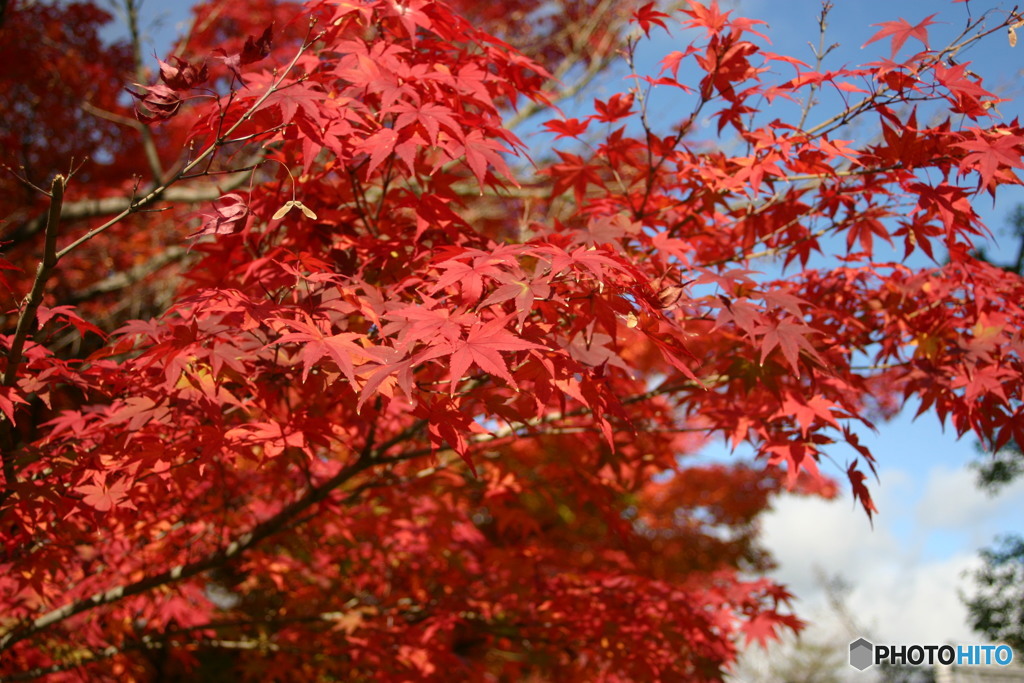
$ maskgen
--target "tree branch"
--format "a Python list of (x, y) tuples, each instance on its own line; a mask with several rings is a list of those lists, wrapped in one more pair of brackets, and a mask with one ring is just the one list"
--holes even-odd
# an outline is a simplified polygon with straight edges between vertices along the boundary
[[(50, 205), (47, 215), (43, 261), (39, 264), (32, 289), (24, 301), (14, 336), (7, 354), (7, 365), (3, 378), (3, 386), (13, 387), (17, 378), (17, 373), (29, 333), (36, 321), (37, 310), (41, 303), (46, 284), (58, 259), (56, 248), (57, 230), (61, 218), (66, 178), (58, 174), (53, 179), (50, 192)], [(0, 415), (3, 424), (2, 455), (2, 466), (8, 492), (17, 479), (17, 469), (14, 463), (12, 449), (13, 434), (11, 422), (4, 416)]]
[[(591, 40), (600, 25), (600, 20), (607, 14), (615, 10), (617, 4), (612, 0), (605, 0), (588, 15), (587, 21), (580, 24), (566, 26), (563, 33), (575, 43), (576, 48), (567, 55), (554, 71), (551, 82), (542, 89), (545, 95), (555, 95), (553, 102), (560, 102), (576, 95), (604, 70), (613, 59), (606, 49), (588, 49)], [(525, 104), (506, 124), (506, 128), (513, 129), (541, 111), (548, 109), (549, 105), (532, 101)], [(587, 66), (583, 74), (571, 84), (559, 90), (556, 84), (566, 77), (572, 69), (586, 59)], [(605, 39), (607, 44), (614, 32), (610, 31)]]
[(185, 248), (178, 246), (169, 246), (151, 259), (134, 267), (127, 271), (116, 273), (86, 288), (74, 292), (71, 296), (64, 299), (62, 303), (77, 304), (97, 296), (126, 288), (168, 265), (183, 258), (187, 252)]
[[(141, 41), (141, 37), (138, 25), (138, 6), (135, 0), (124, 0), (125, 17), (129, 30), (135, 68), (135, 75), (139, 82), (146, 81), (146, 73), (143, 65)], [(143, 149), (155, 183), (161, 183), (164, 173), (152, 132), (148, 126), (143, 125), (140, 129), (142, 138)]]
[(356, 461), (343, 468), (335, 475), (320, 485), (310, 488), (301, 496), (221, 549), (201, 559), (180, 565), (129, 584), (122, 585), (67, 604), (51, 611), (22, 626), (9, 630), (0, 637), (0, 652), (7, 650), (15, 644), (69, 618), (97, 607), (192, 577), (219, 566), (288, 527), (290, 521), (314, 505), (326, 499), (331, 492), (345, 483), (361, 472), (378, 464), (377, 456), (383, 451), (375, 449), (370, 453), (364, 452)]
[(303, 54), (313, 45), (321, 34), (311, 39), (307, 38), (291, 60), (277, 75), (270, 87), (231, 125), (225, 130), (219, 133), (215, 140), (169, 178), (140, 199), (127, 199), (129, 205), (107, 222), (93, 229), (64, 248), (57, 253), (58, 260), (79, 246), (118, 223), (129, 215), (139, 211), (164, 196), (171, 187), (209, 159), (224, 142), (230, 140), (233, 133), (250, 120), (266, 101), (280, 89), (282, 84), (298, 63)]
[(7, 677), (4, 681), (19, 681), (36, 679), (51, 674), (58, 673), (79, 667), (90, 665), (130, 651), (145, 651), (162, 650), (168, 648), (210, 648), (234, 650), (258, 650), (274, 652), (288, 649), (264, 639), (244, 639), (228, 640), (203, 638), (186, 640), (179, 640), (174, 637), (159, 639), (147, 636), (137, 641), (119, 646), (109, 646), (99, 651), (76, 654), (71, 658), (53, 665), (33, 669)]
[[(246, 171), (231, 172), (232, 177), (225, 183), (196, 183), (187, 185), (167, 187), (159, 197), (163, 201), (174, 203), (198, 203), (217, 200), (223, 194), (244, 184), (249, 175)], [(128, 197), (108, 197), (99, 199), (85, 199), (66, 203), (63, 208), (62, 219), (66, 222), (116, 214), (132, 208), (132, 199)], [(46, 226), (46, 215), (41, 215), (25, 223), (6, 237), (10, 242), (19, 243), (32, 237)]]

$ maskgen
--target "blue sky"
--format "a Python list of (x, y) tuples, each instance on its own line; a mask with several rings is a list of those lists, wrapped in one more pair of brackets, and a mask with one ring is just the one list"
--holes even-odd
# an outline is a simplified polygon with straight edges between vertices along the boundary
[[(970, 642), (978, 639), (970, 634), (956, 591), (968, 586), (961, 574), (977, 564), (976, 553), (999, 533), (1024, 531), (1024, 482), (1019, 482), (994, 499), (977, 490), (967, 463), (976, 457), (974, 440), (969, 436), (959, 441), (930, 414), (913, 421), (911, 409), (873, 433), (862, 434), (878, 458), (880, 479), (872, 488), (880, 510), (873, 531), (862, 513), (846, 499), (834, 503), (802, 499), (781, 499), (764, 524), (766, 544), (780, 560), (778, 575), (802, 598), (800, 610), (816, 619), (818, 635), (834, 632), (837, 626), (826, 608), (816, 577), (817, 568), (829, 575), (841, 574), (852, 586), (848, 602), (859, 623), (877, 636), (904, 642)], [(990, 10), (1005, 13), (1013, 4), (980, 0), (957, 4), (943, 0), (835, 0), (826, 43), (841, 43), (828, 58), (825, 69), (837, 69), (888, 56), (889, 40), (860, 48), (878, 29), (870, 25), (903, 17), (913, 24), (938, 11), (937, 24), (930, 28), (933, 46), (959, 31), (970, 12), (975, 18)], [(813, 61), (809, 43), (818, 43), (818, 0), (745, 0), (721, 4), (749, 17), (765, 20), (773, 51)], [(1010, 96), (1020, 93), (1020, 65), (1024, 64), (1024, 35), (1019, 47), (1011, 49), (1005, 35), (997, 35), (958, 57), (973, 64), (971, 69), (984, 76), (989, 87)], [(184, 27), (191, 2), (150, 2), (143, 4), (143, 27), (151, 43), (146, 54), (163, 53), (177, 31)], [(1013, 191), (977, 207), (997, 237), (1015, 204), (1024, 200), (1024, 192)], [(641, 68), (651, 68), (663, 54), (680, 47), (686, 37), (677, 29), (671, 37), (660, 34), (641, 52)], [(592, 95), (626, 88), (620, 74), (596, 85)], [(1011, 241), (990, 246), (989, 254), (1009, 260), (1015, 246)], [(1008, 120), (1020, 114), (1023, 100), (1000, 105), (999, 112)], [(710, 447), (708, 457), (733, 457), (720, 448)], [(827, 100), (821, 107), (822, 114), (833, 108)], [(912, 39), (904, 50), (919, 48)]]

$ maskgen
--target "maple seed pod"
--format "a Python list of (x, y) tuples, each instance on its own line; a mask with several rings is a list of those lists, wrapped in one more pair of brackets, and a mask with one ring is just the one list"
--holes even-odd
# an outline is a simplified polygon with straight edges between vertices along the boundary
[(1011, 48), (1015, 47), (1017, 42), (1016, 29), (1024, 27), (1024, 20), (1020, 20), (1008, 26), (1007, 30), (1008, 32), (1008, 38), (1009, 44)]
[(300, 201), (296, 200), (290, 200), (281, 207), (278, 210), (272, 217), (273, 221), (279, 219), (285, 216), (291, 209), (296, 207), (300, 209), (303, 214), (308, 218), (315, 220), (317, 219), (317, 215)]

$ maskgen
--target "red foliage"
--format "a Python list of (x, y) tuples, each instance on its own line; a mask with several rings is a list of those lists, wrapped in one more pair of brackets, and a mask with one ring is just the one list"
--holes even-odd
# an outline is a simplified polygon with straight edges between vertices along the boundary
[[(108, 17), (90, 4), (12, 3), (0, 32), (0, 142), (10, 171), (0, 182), (4, 220), (0, 496), (0, 676), (133, 679), (202, 675), (263, 680), (718, 680), (743, 642), (764, 642), (799, 627), (785, 589), (762, 576), (771, 559), (757, 544), (757, 518), (781, 489), (829, 497), (847, 489), (873, 514), (866, 474), (875, 464), (855, 430), (912, 397), (955, 428), (997, 446), (1024, 441), (1022, 280), (971, 257), (985, 231), (971, 200), (1019, 181), (1024, 134), (1017, 122), (999, 121), (982, 81), (936, 46), (894, 63), (908, 39), (927, 45), (930, 20), (886, 22), (870, 43), (890, 37), (892, 55), (862, 68), (823, 73), (762, 48), (761, 23), (692, 2), (682, 14), (626, 3), (312, 1), (306, 4), (220, 1), (197, 5), (191, 34), (147, 75), (125, 45), (103, 46), (95, 31)], [(599, 101), (582, 119), (557, 117), (555, 105), (643, 35), (680, 23), (694, 43), (662, 60), (664, 71)], [(775, 99), (806, 101), (827, 84), (853, 99), (814, 127), (767, 119), (756, 108)], [(690, 465), (687, 458), (712, 436), (755, 448), (761, 464)], [(653, 94), (644, 84), (670, 88), (693, 109), (662, 129), (647, 117)], [(562, 148), (530, 151), (506, 125), (541, 114)], [(948, 260), (927, 269), (888, 254), (886, 244)], [(790, 274), (758, 274), (756, 258), (776, 256)], [(857, 142), (841, 138), (851, 121), (880, 131)], [(731, 144), (712, 145), (695, 131), (705, 119)], [(960, 47), (1016, 21), (967, 31)], [(121, 88), (136, 82), (137, 115)], [(798, 76), (775, 77), (779, 61)], [(696, 69), (697, 88), (679, 81)]]

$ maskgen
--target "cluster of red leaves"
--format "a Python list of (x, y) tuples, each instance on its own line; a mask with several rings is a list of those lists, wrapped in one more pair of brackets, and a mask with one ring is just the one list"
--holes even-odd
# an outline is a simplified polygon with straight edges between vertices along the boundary
[[(297, 8), (256, 3), (248, 16), (224, 3), (199, 6), (188, 58), (159, 64), (161, 84), (146, 86), (139, 117), (186, 155), (151, 201), (169, 196), (176, 181), (215, 182), (223, 172), (247, 169), (246, 189), (222, 190), (194, 215), (129, 216), (63, 257), (62, 268), (150, 229), (192, 244), (172, 306), (149, 319), (133, 320), (77, 355), (63, 350), (60, 339), (99, 332), (60, 297), (70, 275), (58, 272), (36, 319), (40, 331), (17, 354), (16, 305), (32, 286), (31, 249), (0, 263), (11, 300), (0, 411), (4, 414), (0, 638), (0, 674), (112, 671), (119, 679), (179, 675), (206, 667), (258, 679), (716, 680), (735, 658), (738, 640), (762, 642), (799, 625), (783, 588), (755, 574), (769, 563), (756, 544), (756, 519), (780, 487), (833, 496), (837, 488), (818, 468), (825, 456), (848, 458), (843, 473), (869, 516), (875, 510), (864, 482), (873, 457), (858, 441), (855, 426), (913, 396), (963, 433), (971, 430), (995, 446), (1024, 440), (1021, 279), (971, 258), (971, 246), (984, 232), (970, 199), (1017, 180), (1024, 140), (1018, 124), (987, 121), (994, 96), (932, 49), (892, 62), (908, 37), (926, 43), (928, 23), (884, 26), (875, 39), (893, 37), (893, 59), (827, 74), (758, 47), (757, 23), (690, 2), (681, 17), (695, 39), (645, 82), (680, 92), (695, 108), (670, 134), (648, 128), (639, 89), (596, 102), (594, 115), (546, 125), (569, 143), (532, 178), (509, 165), (525, 146), (502, 123), (508, 107), (549, 107), (548, 71), (569, 48), (533, 46), (530, 59), (484, 29), (503, 17), (472, 24), (443, 2), (329, 1)], [(814, 128), (755, 121), (758, 100), (799, 99), (826, 85), (862, 98)], [(754, 446), (767, 467), (684, 466), (707, 434)], [(900, 105), (927, 101), (977, 123), (920, 125)], [(950, 259), (930, 270), (882, 260), (881, 242)], [(522, 38), (541, 5), (521, 2), (502, 25), (507, 39)], [(701, 115), (741, 143), (716, 149), (690, 135)], [(882, 135), (859, 145), (836, 136), (851, 119), (876, 122)], [(646, 4), (627, 12), (645, 33), (675, 20)], [(774, 255), (797, 272), (772, 279), (751, 270), (756, 256)], [(597, 20), (590, 39), (605, 50), (616, 34)], [(799, 74), (786, 82), (768, 82), (770, 67), (785, 64)], [(693, 89), (678, 79), (692, 68), (703, 75)], [(818, 257), (837, 243), (846, 247), (838, 261)]]
[[(144, 167), (138, 141), (107, 119), (83, 114), (83, 109), (117, 110), (117, 102), (131, 58), (127, 44), (105, 45), (98, 30), (112, 18), (107, 12), (89, 3), (74, 3), (60, 9), (40, 3), (23, 8), (12, 2), (6, 13), (0, 43), (0, 63), (4, 64), (0, 88), (0, 100), (5, 104), (0, 121), (0, 147), (3, 151), (3, 163), (18, 171), (28, 180), (41, 186), (55, 171), (65, 172), (81, 164), (100, 147), (111, 155), (80, 169), (81, 182), (103, 184)], [(15, 225), (28, 220), (44, 203), (38, 194), (6, 178), (0, 185), (0, 213)], [(5, 229), (3, 239), (7, 242), (16, 237)], [(45, 102), (45, 120), (40, 116)], [(115, 169), (112, 158), (119, 159)]]

